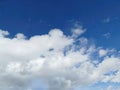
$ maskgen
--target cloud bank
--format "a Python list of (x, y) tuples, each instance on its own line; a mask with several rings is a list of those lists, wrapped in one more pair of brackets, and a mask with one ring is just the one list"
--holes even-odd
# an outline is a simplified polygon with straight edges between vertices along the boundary
[(49, 90), (72, 90), (77, 86), (82, 86), (91, 85), (100, 82), (108, 83), (106, 82), (120, 83), (120, 58), (119, 53), (117, 50), (113, 49), (105, 49), (102, 47), (97, 47), (93, 44), (90, 44), (90, 40), (86, 38), (81, 36), (77, 36), (80, 35), (84, 33), (86, 31), (81, 28), (76, 28), (78, 29), (72, 30), (72, 35), (67, 36), (59, 29), (52, 29), (48, 34), (31, 36), (32, 37), (28, 38), (21, 33), (16, 34), (14, 38), (11, 38), (7, 35), (9, 35), (9, 31), (0, 30), (0, 86), (1, 90), (32, 90), (32, 87), (30, 87), (30, 83), (37, 79), (42, 79), (48, 87)]

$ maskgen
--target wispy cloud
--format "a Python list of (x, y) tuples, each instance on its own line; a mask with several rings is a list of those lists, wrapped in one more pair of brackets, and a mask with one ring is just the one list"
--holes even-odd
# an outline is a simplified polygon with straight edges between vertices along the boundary
[(119, 17), (106, 17), (108, 18), (104, 18), (102, 21), (103, 23), (107, 23), (116, 22), (119, 20)]
[(111, 20), (111, 18), (107, 17), (109, 18), (105, 18), (103, 21), (103, 23), (109, 23)]
[(104, 37), (108, 39), (111, 37), (111, 33), (107, 32), (108, 33), (103, 34)]

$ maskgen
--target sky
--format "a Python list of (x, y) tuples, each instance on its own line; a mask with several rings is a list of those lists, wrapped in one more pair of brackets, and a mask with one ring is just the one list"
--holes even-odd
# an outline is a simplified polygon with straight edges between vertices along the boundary
[(0, 86), (1, 90), (63, 90), (120, 90), (120, 45), (119, 41), (120, 35), (120, 0), (0, 0)]

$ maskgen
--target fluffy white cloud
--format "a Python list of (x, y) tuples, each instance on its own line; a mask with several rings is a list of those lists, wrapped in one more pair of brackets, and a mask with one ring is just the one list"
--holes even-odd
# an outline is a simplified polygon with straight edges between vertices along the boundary
[(9, 32), (8, 31), (4, 31), (0, 29), (0, 37), (3, 37), (9, 35)]
[[(96, 48), (95, 45), (91, 45), (89, 44), (89, 40), (86, 38), (81, 37), (79, 38), (74, 38), (76, 37), (84, 32), (84, 29), (82, 32), (82, 29), (73, 31), (73, 34), (70, 36), (66, 36), (61, 30), (57, 29), (52, 29), (48, 34), (42, 35), (37, 35), (33, 36), (28, 39), (24, 35), (20, 33), (16, 34), (14, 38), (10, 38), (5, 36), (9, 34), (7, 31), (0, 31), (0, 88), (3, 90), (27, 90), (27, 87), (30, 88), (30, 84), (36, 79), (42, 79), (48, 86), (50, 90), (70, 90), (74, 89), (75, 86), (82, 86), (92, 84), (99, 82), (120, 82), (120, 77), (119, 79), (120, 71), (120, 58), (112, 53), (108, 55), (109, 52), (111, 52), (110, 50), (106, 51), (102, 49)], [(97, 52), (98, 54), (99, 59), (96, 58), (95, 55)], [(93, 63), (96, 61), (98, 63)]]
[(82, 29), (84, 28), (76, 24), (74, 28), (72, 28), (72, 37), (76, 38), (77, 37), (83, 34), (83, 32), (84, 34), (86, 30), (84, 29)]
[(103, 49), (100, 49), (99, 52), (99, 56), (101, 57), (106, 55), (108, 51)]

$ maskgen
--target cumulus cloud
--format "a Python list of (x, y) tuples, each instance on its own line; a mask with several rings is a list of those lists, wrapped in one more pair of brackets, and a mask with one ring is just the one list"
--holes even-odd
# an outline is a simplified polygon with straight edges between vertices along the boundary
[[(81, 34), (86, 31), (81, 29), (77, 30), (75, 29), (70, 36), (65, 35), (60, 29), (55, 29), (51, 30), (48, 34), (41, 35), (37, 35), (33, 36), (28, 39), (21, 33), (16, 34), (14, 38), (5, 37), (7, 36), (5, 35), (9, 35), (8, 31), (4, 31), (0, 30), (0, 88), (3, 90), (32, 90), (32, 86), (31, 88), (30, 85), (35, 79), (42, 79), (45, 83), (48, 86), (49, 90), (72, 90), (77, 86), (82, 86), (94, 84), (100, 82), (120, 82), (120, 59), (119, 55), (117, 55), (110, 50), (105, 51), (107, 50), (100, 49), (94, 45), (90, 45), (89, 43), (89, 39), (83, 37), (75, 38), (73, 38)], [(111, 53), (112, 54), (108, 54), (110, 51)], [(97, 55), (99, 56), (94, 56)], [(93, 63), (96, 62), (98, 63)]]
[(6, 31), (0, 29), (0, 37), (3, 37), (9, 35), (9, 33), (10, 32)]
[(100, 49), (99, 52), (99, 56), (101, 57), (106, 55), (108, 51), (103, 49)]

